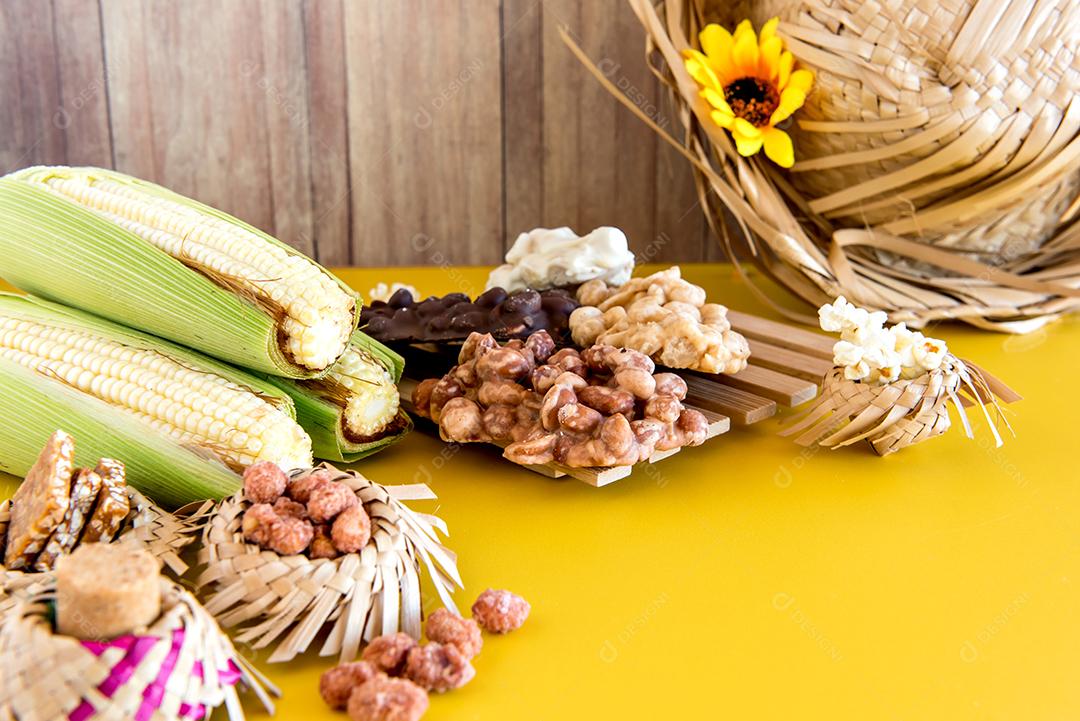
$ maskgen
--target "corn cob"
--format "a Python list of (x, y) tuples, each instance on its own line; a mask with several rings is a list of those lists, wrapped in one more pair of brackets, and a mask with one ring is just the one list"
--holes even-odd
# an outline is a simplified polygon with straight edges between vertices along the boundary
[(352, 462), (371, 454), (401, 439), (412, 427), (412, 421), (400, 407), (400, 398), (395, 383), (399, 381), (404, 367), (403, 358), (357, 330), (353, 335), (350, 347), (323, 378), (307, 380), (267, 379), (289, 394), (295, 402), (298, 421), (311, 435), (315, 457), (333, 461)]
[(115, 172), (94, 168), (37, 167), (21, 170), (0, 179), (0, 250), (5, 258), (0, 274), (21, 289), (175, 341), (244, 367), (287, 377), (317, 377), (344, 353), (358, 318), (357, 297), (340, 280), (297, 251), (228, 215), (150, 183)]
[[(118, 411), (141, 427), (143, 435), (164, 437), (174, 445), (236, 472), (259, 460), (269, 460), (287, 469), (311, 466), (311, 440), (294, 419), (295, 410), (289, 397), (261, 379), (193, 352), (81, 312), (36, 299), (0, 293), (0, 359), (46, 381), (53, 390), (67, 389), (93, 402), (94, 411)], [(71, 430), (62, 410), (56, 413), (56, 426)], [(79, 437), (80, 445), (95, 447), (94, 439)], [(20, 417), (25, 413), (13, 408), (10, 415)], [(146, 491), (156, 497), (153, 487)], [(0, 446), (0, 457), (7, 450)]]

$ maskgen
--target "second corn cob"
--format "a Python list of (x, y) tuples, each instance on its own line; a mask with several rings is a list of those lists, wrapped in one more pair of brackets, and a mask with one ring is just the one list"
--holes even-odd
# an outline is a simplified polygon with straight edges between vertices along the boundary
[[(106, 407), (122, 413), (144, 427), (148, 436), (158, 435), (205, 458), (212, 459), (234, 472), (260, 460), (269, 460), (287, 469), (311, 466), (311, 439), (294, 419), (295, 411), (289, 396), (265, 381), (199, 354), (74, 310), (36, 299), (0, 293), (0, 358), (49, 383), (58, 393), (61, 388), (79, 393), (103, 412)], [(61, 418), (56, 427), (72, 427)]]

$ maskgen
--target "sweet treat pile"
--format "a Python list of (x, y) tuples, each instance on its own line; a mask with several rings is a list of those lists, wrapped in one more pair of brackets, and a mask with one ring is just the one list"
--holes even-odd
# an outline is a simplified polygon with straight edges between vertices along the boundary
[(599, 344), (580, 352), (567, 348), (556, 351), (551, 337), (543, 331), (500, 347), (492, 336), (473, 333), (460, 350), (459, 364), (441, 378), (422, 381), (414, 391), (413, 402), (418, 413), (439, 423), (442, 439), (457, 442), (488, 442), (507, 444), (503, 456), (516, 463), (528, 465), (556, 462), (569, 467), (597, 467), (630, 465), (650, 458), (654, 452), (703, 443), (709, 426), (702, 413), (682, 406), (687, 392), (686, 382), (672, 373), (655, 373), (655, 363), (642, 353)]
[(351, 721), (417, 721), (428, 708), (428, 693), (443, 693), (461, 687), (474, 678), (476, 672), (471, 661), (482, 649), (481, 627), (494, 633), (505, 633), (521, 627), (530, 610), (529, 603), (515, 593), (487, 589), (473, 605), (474, 619), (465, 619), (444, 608), (437, 609), (427, 620), (424, 630), (429, 643), (421, 644), (406, 633), (400, 632), (377, 637), (366, 646), (359, 661), (344, 663), (323, 673), (320, 679), (320, 696), (334, 710), (347, 710)]
[(569, 336), (569, 316), (579, 306), (571, 293), (561, 290), (525, 290), (509, 293), (501, 288), (491, 288), (473, 300), (461, 292), (417, 301), (407, 289), (397, 290), (387, 302), (373, 301), (362, 309), (360, 325), (366, 334), (384, 343), (405, 342), (448, 342), (465, 340), (471, 332), (489, 333), (500, 339), (523, 338), (538, 330), (547, 330), (557, 337)]
[(634, 267), (634, 255), (629, 251), (626, 237), (621, 230), (611, 227), (601, 227), (584, 236), (577, 236), (568, 226), (555, 229), (538, 228), (519, 235), (505, 257), (506, 263), (492, 271), (485, 287), (489, 289), (499, 287), (512, 291), (530, 288), (538, 290), (556, 287), (571, 286), (595, 279), (617, 286), (628, 281)]
[(90, 543), (79, 546), (74, 552), (59, 558), (55, 568), (56, 586), (56, 629), (61, 634), (85, 640), (106, 640), (134, 632), (153, 623), (161, 613), (161, 591), (158, 562), (148, 551), (134, 546), (123, 544)]
[(242, 517), (241, 530), (245, 540), (283, 555), (295, 555), (306, 551), (311, 558), (336, 558), (339, 554), (360, 552), (371, 538), (371, 520), (353, 490), (343, 483), (334, 479), (334, 472), (324, 469), (301, 475), (291, 481), (277, 465), (269, 462), (260, 462), (249, 467), (244, 474), (244, 496), (251, 504)]
[(731, 329), (725, 306), (706, 302), (705, 290), (682, 279), (680, 269), (676, 266), (646, 277), (632, 279), (621, 287), (614, 287), (601, 280), (589, 281), (578, 288), (577, 297), (582, 306), (571, 314), (570, 325), (574, 342), (581, 347), (603, 344), (640, 351), (661, 365), (673, 368), (683, 368), (715, 373), (736, 373), (746, 367), (750, 347), (743, 336)]
[(945, 342), (908, 329), (904, 322), (886, 328), (887, 314), (882, 311), (871, 312), (850, 303), (842, 295), (831, 304), (825, 304), (819, 310), (819, 324), (824, 331), (841, 333), (841, 340), (834, 345), (834, 364), (843, 370), (845, 379), (882, 385), (901, 379), (913, 379), (942, 367), (949, 352)]
[(532, 606), (522, 597), (507, 590), (487, 589), (478, 597), (471, 610), (474, 618), (485, 630), (491, 633), (504, 634), (515, 630), (521, 627), (527, 618)]
[(32, 570), (42, 572), (51, 570), (59, 557), (70, 553), (80, 544), (112, 541), (130, 510), (123, 463), (109, 459), (101, 459), (94, 470), (74, 468), (75, 441), (69, 434), (58, 430), (51, 437), (11, 500), (10, 521), (6, 529), (0, 528), (0, 547), (5, 567), (10, 570)]

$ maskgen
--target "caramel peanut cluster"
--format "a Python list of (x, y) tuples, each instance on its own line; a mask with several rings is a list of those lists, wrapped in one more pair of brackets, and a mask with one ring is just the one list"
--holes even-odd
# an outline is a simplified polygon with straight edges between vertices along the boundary
[(588, 281), (578, 288), (577, 297), (582, 306), (571, 313), (570, 326), (574, 342), (582, 348), (599, 343), (642, 352), (663, 366), (719, 373), (736, 373), (746, 367), (750, 352), (746, 338), (731, 329), (725, 306), (706, 302), (705, 290), (681, 278), (680, 269), (676, 266), (643, 278), (634, 278), (621, 287), (608, 286), (603, 280)]
[(413, 402), (418, 413), (438, 422), (442, 439), (457, 442), (491, 442), (506, 445), (504, 456), (515, 463), (529, 465), (555, 462), (570, 467), (599, 467), (629, 465), (649, 459), (654, 452), (703, 443), (709, 427), (702, 413), (682, 406), (688, 389), (684, 380), (673, 373), (655, 373), (655, 363), (644, 353), (603, 344), (580, 351), (568, 348), (557, 350), (549, 334), (543, 331), (500, 347), (491, 335), (472, 334), (461, 349), (458, 365), (440, 379), (425, 379), (414, 391)]

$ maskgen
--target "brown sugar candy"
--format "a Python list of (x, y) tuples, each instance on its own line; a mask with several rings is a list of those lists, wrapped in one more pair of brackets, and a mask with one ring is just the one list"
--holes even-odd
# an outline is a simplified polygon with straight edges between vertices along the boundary
[(60, 634), (86, 639), (107, 640), (146, 627), (159, 616), (161, 608), (161, 585), (158, 562), (148, 551), (131, 545), (94, 543), (79, 545), (72, 554), (60, 557), (55, 567), (56, 587), (56, 628)]
[(429, 704), (428, 697), (424, 690), (406, 679), (390, 678), (381, 674), (373, 679), (355, 688), (350, 696), (347, 707), (348, 714), (351, 721), (418, 721), (425, 713)]
[(70, 504), (70, 488), (73, 471), (74, 438), (58, 429), (49, 439), (43, 450), (12, 498), (12, 509), (3, 564), (10, 570), (26, 569), (41, 550), (48, 539), (62, 522)]

